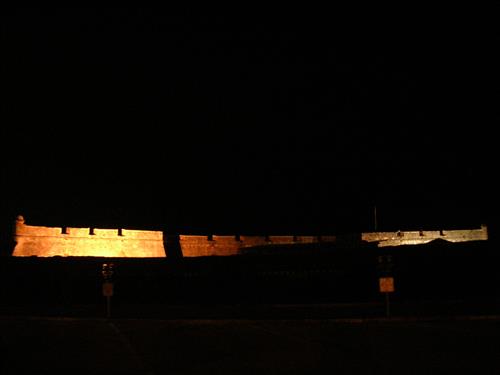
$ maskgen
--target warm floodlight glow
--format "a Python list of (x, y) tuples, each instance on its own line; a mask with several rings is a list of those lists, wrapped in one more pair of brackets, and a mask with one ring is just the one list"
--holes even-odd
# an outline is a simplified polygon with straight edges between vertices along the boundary
[[(42, 257), (61, 256), (131, 257), (140, 258), (152, 258), (165, 257), (169, 250), (163, 237), (163, 231), (153, 231), (112, 229), (29, 226), (25, 224), (24, 220), (20, 215), (16, 223), (14, 238), (16, 244), (13, 252), (13, 256), (38, 256)], [(295, 236), (281, 235), (277, 236), (209, 235), (178, 235), (178, 243), (172, 244), (173, 248), (180, 248), (182, 256), (187, 257), (210, 256), (224, 256), (240, 254), (250, 248), (266, 246), (321, 243), (335, 244), (340, 239), (343, 243), (347, 239), (353, 241), (352, 236), (348, 235), (343, 240), (341, 236), (324, 235), (318, 236)], [(429, 231), (410, 231), (361, 233), (357, 244), (360, 245), (365, 242), (376, 243), (378, 247), (424, 244), (440, 238), (449, 242), (460, 242), (488, 240), (487, 226), (477, 229)]]
[(108, 257), (134, 257), (138, 258), (151, 257), (166, 257), (163, 242), (163, 233), (159, 231), (151, 231), (85, 228), (69, 228), (30, 226), (25, 224), (24, 220), (20, 215), (16, 222), (15, 240), (16, 244), (13, 254), (15, 256), (38, 256), (42, 257), (61, 256), (85, 256)]

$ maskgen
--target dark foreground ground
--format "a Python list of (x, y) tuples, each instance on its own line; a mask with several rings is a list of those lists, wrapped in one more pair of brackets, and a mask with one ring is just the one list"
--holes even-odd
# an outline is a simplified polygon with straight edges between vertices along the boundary
[(489, 316), (472, 318), (378, 319), (194, 319), (110, 319), (10, 317), (0, 318), (0, 371), (1, 375), (20, 374), (220, 374), (453, 374), (500, 374), (500, 317)]
[[(281, 255), (257, 254), (246, 257), (183, 259), (115, 259), (114, 290), (109, 311), (102, 293), (102, 264), (110, 259), (21, 258), (3, 257), (0, 262), (0, 375), (25, 374), (324, 374), (500, 374), (500, 257), (496, 243), (438, 244), (390, 249), (311, 249), (305, 253)], [(388, 274), (395, 278), (395, 292), (390, 294), (389, 306), (378, 288), (378, 278)], [(393, 266), (387, 269), (378, 264), (379, 255), (392, 255)]]

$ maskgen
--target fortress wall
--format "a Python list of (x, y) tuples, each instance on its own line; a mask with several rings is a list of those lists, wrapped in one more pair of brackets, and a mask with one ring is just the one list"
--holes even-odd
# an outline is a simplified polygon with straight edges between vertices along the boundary
[[(13, 256), (39, 256), (43, 257), (58, 256), (150, 257), (165, 257), (166, 254), (162, 231), (148, 231), (123, 229), (73, 228), (47, 227), (26, 225), (21, 216), (16, 222), (14, 237), (16, 243)], [(479, 229), (427, 231), (373, 232), (341, 236), (265, 236), (179, 235), (179, 243), (183, 256), (187, 257), (206, 256), (224, 256), (240, 254), (243, 248), (271, 245), (288, 244), (309, 244), (321, 242), (334, 242), (343, 245), (347, 243), (358, 246), (361, 240), (368, 242), (378, 242), (378, 247), (423, 244), (438, 239), (442, 239), (452, 242), (488, 240), (487, 226), (483, 226)]]
[(126, 238), (145, 240), (159, 241), (163, 241), (163, 233), (160, 231), (147, 231), (133, 230), (129, 230), (123, 229), (122, 232), (122, 236)]
[(269, 236), (268, 238), (270, 243), (273, 244), (293, 244), (294, 242), (294, 236)]
[[(187, 257), (198, 256), (209, 256), (216, 255), (220, 256), (229, 255), (235, 255), (239, 254), (241, 249), (244, 248), (271, 245), (302, 243), (314, 243), (319, 241), (318, 236), (240, 236), (239, 239), (235, 236), (227, 236), (215, 235), (211, 236), (189, 235), (180, 235), (180, 242), (183, 255)], [(336, 237), (330, 236), (326, 237), (331, 239)]]
[(65, 234), (62, 233), (62, 228), (60, 228), (59, 236), (60, 235), (61, 235), (65, 238), (87, 238), (90, 234), (90, 228), (76, 228), (69, 227), (65, 228)]
[(244, 243), (235, 236), (229, 236), (213, 235), (213, 242), (215, 246), (214, 251), (214, 255), (237, 255), (240, 249)]
[(165, 257), (162, 232), (130, 230), (79, 228), (40, 227), (26, 225), (22, 219), (17, 219), (14, 236), (15, 244), (13, 256), (39, 256), (43, 257), (60, 256), (93, 256), (116, 257)]
[(240, 238), (242, 242), (243, 242), (242, 247), (262, 246), (268, 244), (269, 244), (269, 242), (266, 236), (241, 236)]
[(378, 232), (362, 233), (362, 240), (369, 242), (379, 242), (378, 247), (423, 244), (438, 239), (442, 239), (451, 242), (458, 242), (484, 240), (488, 239), (487, 226), (483, 226), (479, 229), (457, 230), (427, 231), (411, 231), (389, 232)]
[(488, 232), (486, 226), (482, 226), (481, 229), (463, 230), (456, 230), (450, 231), (444, 230), (443, 232), (445, 237), (451, 237), (450, 241), (455, 242), (471, 241), (482, 240), (488, 240)]
[(214, 235), (210, 237), (209, 236), (191, 235), (180, 235), (180, 243), (183, 256), (187, 257), (200, 256), (213, 256), (215, 255), (220, 256), (235, 255), (239, 253), (240, 248), (244, 246), (244, 240), (238, 240), (236, 236), (230, 236)]
[(215, 235), (211, 236), (195, 235), (180, 235), (180, 243), (183, 256), (187, 257), (202, 256), (219, 256), (236, 255), (241, 253), (241, 249), (245, 248), (261, 246), (286, 244), (303, 243), (332, 242), (336, 241), (336, 236), (278, 236), (229, 236)]
[(55, 237), (62, 234), (62, 228), (52, 227), (34, 226), (24, 225), (24, 221), (17, 220), (15, 228), (15, 235), (31, 236), (36, 237), (42, 237), (46, 236)]
[(313, 243), (317, 242), (317, 236), (296, 236), (296, 238), (295, 238), (297, 243)]
[(209, 241), (208, 236), (196, 235), (180, 235), (180, 244), (183, 257), (205, 256), (209, 256), (214, 255), (214, 251), (215, 245), (214, 241)]
[(439, 234), (439, 231), (427, 231), (423, 232), (415, 231), (407, 231), (403, 232), (384, 232), (362, 233), (362, 241), (373, 242), (379, 242), (377, 247), (392, 246), (415, 244), (423, 244), (431, 241), (441, 237)]

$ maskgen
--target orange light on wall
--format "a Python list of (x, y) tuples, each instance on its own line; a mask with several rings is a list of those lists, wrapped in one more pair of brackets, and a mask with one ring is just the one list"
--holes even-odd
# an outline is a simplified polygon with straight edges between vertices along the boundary
[[(163, 232), (138, 230), (86, 228), (32, 226), (26, 225), (23, 217), (19, 216), (16, 221), (14, 237), (15, 245), (13, 256), (32, 256), (47, 257), (58, 256), (160, 258), (166, 257), (166, 252)], [(179, 235), (179, 244), (182, 256), (187, 257), (212, 256), (224, 256), (241, 254), (246, 249), (254, 247), (284, 244), (336, 243), (342, 236), (227, 236), (211, 235), (207, 236), (193, 235)], [(450, 242), (460, 242), (484, 240), (488, 240), (488, 231), (486, 225), (478, 229), (435, 231), (375, 232), (361, 233), (359, 240), (366, 242), (376, 242), (378, 247), (423, 244), (438, 239), (444, 239)], [(348, 235), (349, 240), (353, 239)]]
[(163, 243), (163, 233), (159, 231), (148, 231), (117, 229), (112, 229), (57, 227), (32, 226), (26, 225), (23, 217), (19, 216), (16, 221), (14, 239), (16, 244), (12, 256), (37, 256), (41, 257), (64, 256), (124, 257), (144, 258), (149, 257), (165, 257), (166, 255)]

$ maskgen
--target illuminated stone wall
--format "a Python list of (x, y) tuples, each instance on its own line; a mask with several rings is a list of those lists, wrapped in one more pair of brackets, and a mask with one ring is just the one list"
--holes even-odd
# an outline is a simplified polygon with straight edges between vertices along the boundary
[[(13, 256), (38, 256), (42, 257), (63, 256), (133, 257), (166, 257), (165, 243), (162, 231), (154, 231), (106, 229), (48, 227), (27, 225), (22, 217), (19, 217), (16, 222), (14, 235), (15, 245)], [(179, 235), (179, 243), (183, 256), (187, 257), (208, 256), (224, 256), (241, 254), (243, 249), (259, 246), (282, 244), (309, 243), (335, 241), (336, 236), (231, 236), (215, 235), (211, 236), (189, 235)]]
[(183, 255), (187, 257), (216, 255), (220, 256), (229, 255), (236, 255), (241, 253), (243, 249), (259, 246), (302, 243), (333, 242), (337, 238), (334, 236), (244, 236), (219, 236), (221, 235), (205, 236), (180, 235), (180, 244)]
[(411, 231), (389, 232), (382, 232), (362, 233), (361, 237), (363, 241), (372, 242), (378, 242), (378, 247), (394, 246), (409, 245), (424, 244), (437, 239), (440, 239), (452, 242), (479, 241), (488, 239), (488, 233), (486, 225), (478, 229), (458, 230), (426, 231)]
[[(167, 251), (162, 231), (153, 231), (118, 229), (67, 228), (35, 226), (26, 225), (23, 217), (18, 217), (15, 227), (14, 239), (15, 241), (14, 256), (38, 256), (42, 257), (61, 256), (135, 257), (166, 257)], [(486, 225), (478, 229), (460, 230), (426, 231), (380, 232), (362, 233), (355, 236), (231, 236), (215, 235), (211, 236), (191, 235), (180, 235), (178, 240), (183, 257), (240, 255), (246, 249), (259, 246), (287, 244), (302, 244), (324, 242), (357, 245), (362, 241), (372, 243), (376, 242), (379, 247), (423, 244), (437, 239), (441, 239), (451, 242), (458, 242), (484, 240), (488, 240), (488, 235)]]
[(23, 218), (19, 217), (16, 222), (14, 235), (15, 245), (13, 256), (38, 256), (42, 257), (61, 256), (93, 256), (116, 257), (165, 257), (162, 232), (152, 231), (106, 229), (74, 228), (47, 227), (26, 225)]
[(227, 255), (233, 255), (238, 254), (241, 244), (235, 236), (204, 236), (182, 235), (180, 237), (180, 244), (183, 256), (191, 257), (198, 256)]

